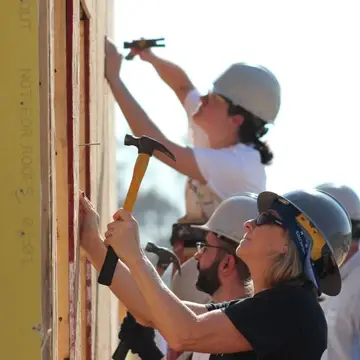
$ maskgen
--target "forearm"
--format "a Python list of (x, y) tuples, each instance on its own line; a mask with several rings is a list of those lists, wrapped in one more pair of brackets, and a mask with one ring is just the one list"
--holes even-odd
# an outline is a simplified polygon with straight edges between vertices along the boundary
[(174, 154), (176, 158), (176, 163), (165, 154), (160, 151), (155, 151), (153, 155), (166, 164), (174, 168), (184, 174), (193, 178), (202, 180), (202, 176), (197, 166), (191, 166), (191, 164), (196, 164), (195, 159), (190, 160), (188, 155), (184, 160), (184, 152), (192, 154), (192, 149), (184, 148), (168, 140), (140, 106), (128, 90), (120, 78), (117, 77), (108, 82), (111, 88), (114, 96), (124, 115), (131, 129), (135, 136), (147, 136), (153, 138), (163, 144), (168, 150)]
[(131, 129), (135, 136), (140, 136), (144, 135), (155, 138), (157, 140), (162, 141), (165, 137), (158, 127), (155, 124), (148, 116), (135, 99), (131, 94), (121, 79), (117, 76), (109, 80), (109, 85), (112, 91), (113, 95), (129, 125)]
[(196, 303), (187, 301), (182, 301), (183, 304), (193, 312), (197, 315), (201, 315), (208, 312), (208, 310), (205, 304)]
[(178, 97), (182, 104), (187, 94), (190, 90), (194, 89), (194, 86), (184, 70), (177, 65), (164, 59), (158, 57), (154, 55), (147, 61), (154, 67), (160, 77), (175, 93)]
[(131, 273), (137, 284), (147, 303), (153, 326), (158, 329), (173, 349), (181, 348), (184, 338), (188, 337), (191, 332), (193, 325), (197, 320), (196, 314), (171, 292), (163, 282), (152, 265), (148, 260), (143, 253), (142, 256), (133, 260), (130, 265)]
[[(146, 302), (138, 288), (127, 266), (123, 262), (119, 261), (116, 268), (110, 289), (114, 294), (127, 308), (130, 313), (136, 318), (138, 322), (145, 326), (153, 326), (149, 316), (149, 311)], [(106, 256), (107, 249), (100, 236), (101, 235), (93, 235), (95, 238), (88, 242), (82, 249), (86, 252), (86, 256), (98, 272), (100, 272)]]

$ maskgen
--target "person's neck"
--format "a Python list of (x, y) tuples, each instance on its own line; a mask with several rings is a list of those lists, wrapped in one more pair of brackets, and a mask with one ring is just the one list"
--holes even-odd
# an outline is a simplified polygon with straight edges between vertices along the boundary
[(217, 292), (213, 294), (212, 299), (214, 302), (219, 303), (227, 301), (235, 300), (241, 298), (243, 298), (247, 296), (246, 294), (245, 287), (243, 282), (239, 283), (234, 283), (227, 285), (223, 285), (219, 288)]
[(208, 141), (211, 148), (215, 149), (219, 149), (226, 148), (236, 145), (239, 141), (237, 134), (231, 134), (227, 136), (221, 137), (219, 137), (217, 133), (216, 136), (212, 137), (208, 135)]
[(253, 286), (254, 294), (256, 294), (267, 289), (268, 288), (267, 281), (266, 283), (264, 274), (266, 274), (266, 268), (260, 268), (250, 269), (250, 267), (249, 267), (251, 275), (252, 280), (253, 282)]

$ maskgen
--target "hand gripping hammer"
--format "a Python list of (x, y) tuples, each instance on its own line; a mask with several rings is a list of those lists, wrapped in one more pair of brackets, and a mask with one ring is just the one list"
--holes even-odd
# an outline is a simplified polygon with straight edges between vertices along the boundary
[[(127, 134), (124, 140), (124, 145), (129, 146), (136, 146), (138, 149), (138, 156), (134, 168), (131, 182), (123, 207), (127, 211), (132, 212), (142, 180), (146, 172), (150, 158), (153, 154), (154, 151), (158, 151), (167, 155), (174, 161), (176, 161), (175, 157), (164, 145), (152, 138), (145, 136), (137, 137)], [(98, 278), (98, 283), (104, 285), (110, 286), (111, 284), (118, 260), (118, 257), (112, 247), (108, 247), (106, 256)]]

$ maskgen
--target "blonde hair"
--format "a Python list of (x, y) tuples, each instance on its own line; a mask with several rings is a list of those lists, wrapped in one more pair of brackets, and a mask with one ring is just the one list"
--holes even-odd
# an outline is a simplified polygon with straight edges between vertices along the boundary
[(270, 268), (267, 274), (267, 282), (270, 288), (271, 287), (275, 286), (277, 283), (295, 278), (302, 274), (302, 266), (296, 245), (294, 243), (287, 232), (288, 247), (288, 251), (283, 254), (274, 254), (274, 263)]

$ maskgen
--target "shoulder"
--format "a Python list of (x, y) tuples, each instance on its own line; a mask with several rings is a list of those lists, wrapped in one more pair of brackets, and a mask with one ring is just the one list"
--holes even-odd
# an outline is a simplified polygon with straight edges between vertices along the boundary
[(317, 346), (323, 350), (326, 346), (327, 328), (323, 313), (319, 305), (315, 296), (310, 291), (299, 286), (292, 286), (282, 285), (258, 293), (252, 297), (240, 301), (229, 303), (223, 310), (235, 327), (249, 342), (257, 353), (271, 354), (278, 352), (285, 347), (291, 347), (293, 352), (300, 352), (305, 351), (303, 344), (312, 344)]
[[(327, 327), (324, 313), (317, 299), (314, 295), (311, 290), (305, 287), (293, 285), (281, 285), (257, 294), (252, 298), (246, 299), (244, 302), (232, 305), (240, 318), (256, 313), (256, 321), (267, 324), (272, 328), (280, 328), (276, 331), (282, 332), (279, 329), (284, 328), (293, 329), (292, 332), (296, 332), (300, 328), (323, 342), (326, 337)], [(235, 308), (237, 305), (238, 311)]]
[(196, 158), (200, 161), (209, 159), (213, 165), (227, 167), (229, 172), (240, 174), (249, 177), (250, 179), (259, 178), (265, 178), (265, 166), (261, 162), (260, 153), (251, 146), (250, 146), (239, 143), (236, 145), (224, 148), (216, 149), (211, 148), (195, 147), (193, 149)]
[(352, 316), (360, 314), (360, 284), (359, 280), (360, 276), (360, 265), (352, 269), (342, 281), (342, 288), (340, 293), (336, 297), (323, 296), (323, 301), (320, 303), (328, 319), (328, 321), (331, 316), (332, 319), (336, 318), (337, 319), (344, 316)]
[(262, 164), (258, 153), (255, 149), (242, 144), (239, 144), (234, 146), (226, 148), (218, 149), (194, 147), (193, 152), (196, 162), (201, 173), (206, 182), (215, 193), (222, 199), (245, 192), (249, 192), (258, 193), (262, 191), (266, 188), (266, 174), (264, 165)]
[(201, 96), (198, 90), (193, 88), (188, 91), (185, 96), (183, 101), (183, 105), (186, 111), (189, 118), (191, 118), (194, 113), (196, 111), (200, 104), (201, 98)]
[(292, 319), (306, 328), (310, 329), (314, 326), (318, 329), (326, 331), (326, 321), (324, 313), (317, 298), (309, 287), (293, 285), (282, 285), (275, 288), (270, 296), (274, 302), (279, 305), (279, 311), (283, 312), (283, 317)]
[(239, 143), (232, 147), (225, 149), (232, 154), (235, 164), (236, 162), (235, 170), (240, 171), (251, 179), (257, 179), (255, 178), (265, 179), (266, 174), (265, 169), (265, 165), (261, 163), (261, 157), (259, 151), (255, 149), (252, 146)]
[[(264, 316), (276, 317), (281, 318), (286, 322), (290, 318), (298, 318), (300, 322), (310, 314), (318, 321), (326, 322), (323, 313), (323, 312), (316, 298), (309, 289), (299, 286), (281, 285), (261, 292), (250, 298), (241, 301), (230, 303), (228, 307), (230, 311), (241, 312), (256, 311)], [(266, 315), (269, 310), (271, 314)]]
[(238, 161), (248, 162), (249, 164), (253, 163), (254, 164), (258, 164), (262, 165), (261, 163), (261, 159), (259, 151), (254, 148), (254, 147), (250, 145), (246, 145), (242, 143), (238, 143), (234, 145), (229, 147), (223, 148), (217, 150), (232, 156), (232, 157)]

